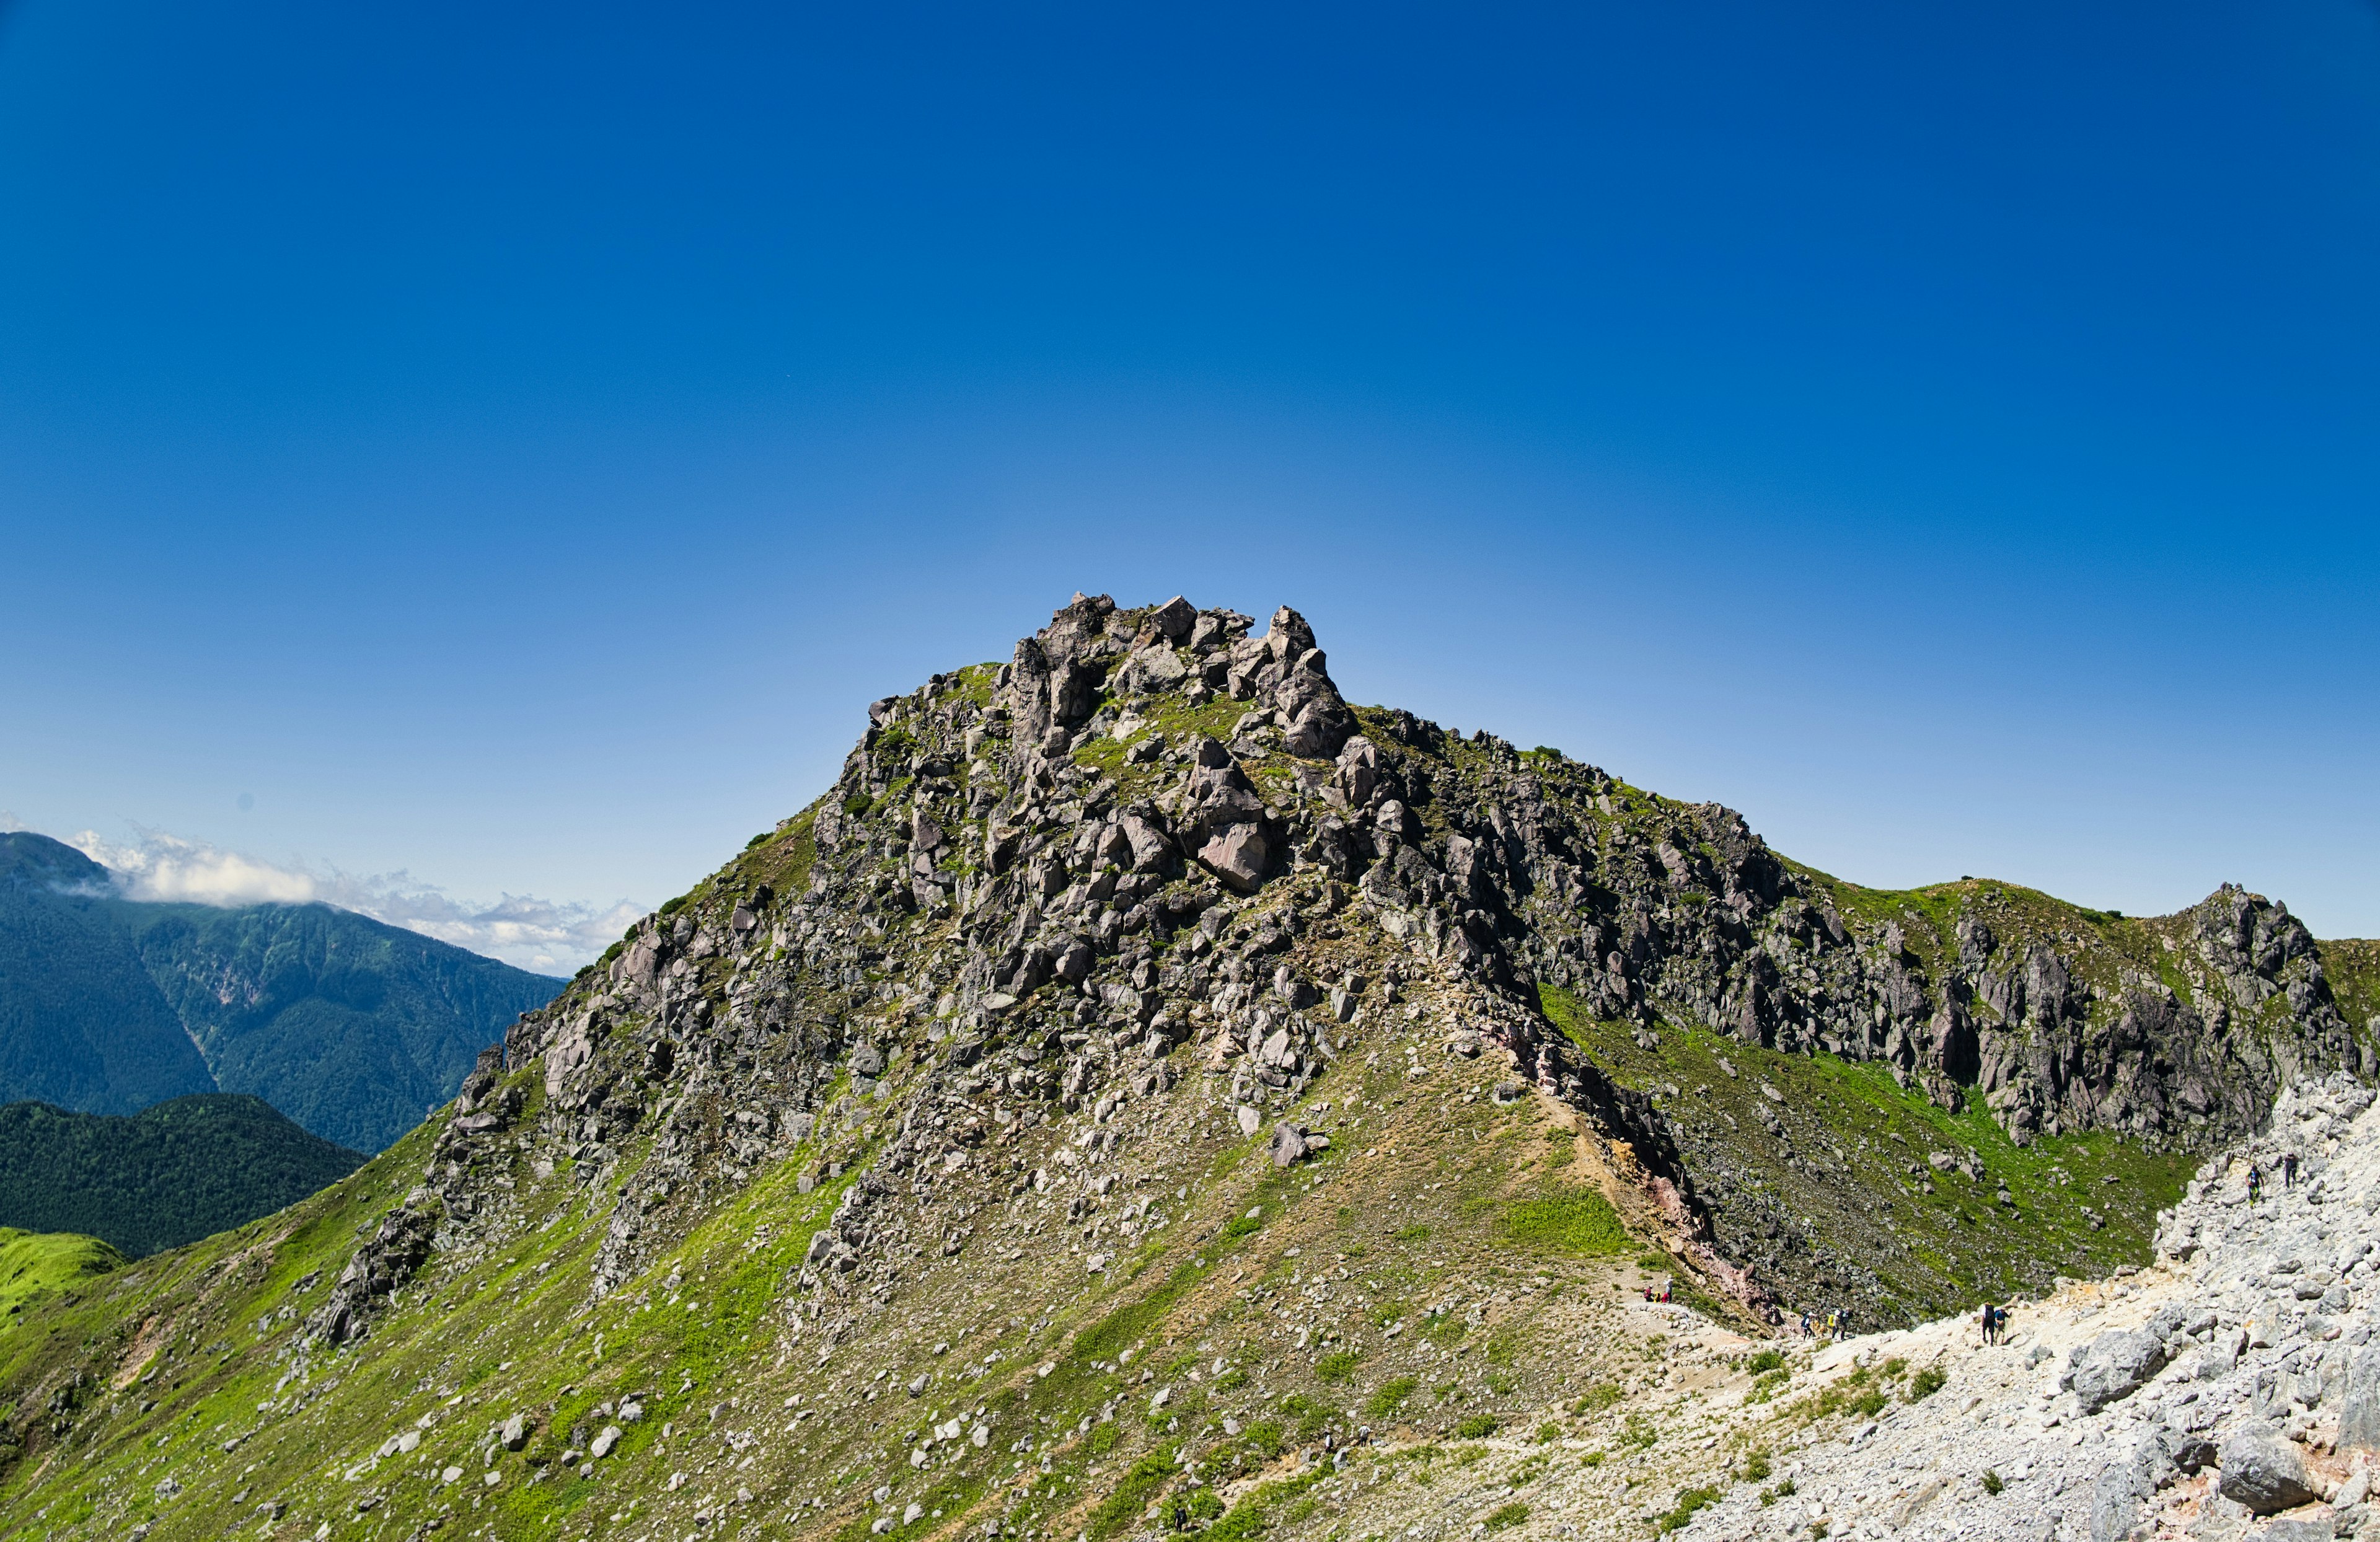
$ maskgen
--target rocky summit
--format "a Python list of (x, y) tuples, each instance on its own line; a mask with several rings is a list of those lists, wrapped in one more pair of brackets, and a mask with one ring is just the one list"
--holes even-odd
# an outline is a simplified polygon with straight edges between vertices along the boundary
[[(1480, 1531), (1632, 1536), (1692, 1525), (1814, 1524), (1783, 1464), (1941, 1389), (1912, 1354), (1876, 1361), (1860, 1338), (2154, 1261), (2153, 1236), (2210, 1157), (2269, 1128), (2288, 1087), (2317, 1083), (2343, 1123), (2380, 1029), (2380, 959), (2369, 944), (2318, 942), (2283, 906), (2233, 887), (2169, 917), (2126, 918), (1989, 880), (1882, 892), (1777, 855), (1730, 809), (1667, 800), (1572, 758), (1344, 701), (1304, 619), (1078, 597), (1012, 653), (878, 702), (835, 786), (631, 932), (484, 1055), (453, 1103), (346, 1181), (239, 1231), (50, 1290), (0, 1328), (0, 1529), (57, 1536), (677, 1538), (1430, 1538)], [(2081, 1402), (2167, 1363), (2195, 1315), (2073, 1367)], [(2031, 1512), (2077, 1536), (2086, 1514)]]

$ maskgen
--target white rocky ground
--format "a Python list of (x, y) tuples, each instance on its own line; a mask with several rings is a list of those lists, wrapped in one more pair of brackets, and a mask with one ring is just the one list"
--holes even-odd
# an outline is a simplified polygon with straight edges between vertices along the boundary
[[(1744, 1360), (1764, 1346), (1647, 1306), (1643, 1330), (1669, 1329), (1665, 1385), (1611, 1408), (1588, 1439), (1495, 1440), (1445, 1453), (1379, 1449), (1315, 1489), (1339, 1536), (1425, 1539), (1509, 1529), (1513, 1537), (1643, 1537), (1698, 1487), (1721, 1497), (1670, 1524), (1680, 1542), (1823, 1536), (2065, 1539), (2380, 1536), (2380, 1502), (2366, 1504), (2366, 1466), (2380, 1440), (2380, 1118), (2373, 1092), (2342, 1075), (2285, 1094), (2265, 1135), (2204, 1167), (2161, 1229), (2156, 1264), (2107, 1281), (2067, 1284), (2043, 1302), (2014, 1304), (2006, 1342), (1985, 1347), (1971, 1317), (1789, 1353), (1790, 1378), (1759, 1402)], [(2265, 1200), (2250, 1207), (2245, 1178), (2252, 1162), (2268, 1175)], [(2277, 1163), (2284, 1151), (2301, 1160), (2295, 1187), (2283, 1191)], [(1845, 1404), (1881, 1390), (1888, 1401), (1871, 1415)], [(1931, 1369), (1941, 1385), (1912, 1399), (1912, 1382)]]
[[(2269, 1535), (2278, 1538), (2353, 1534), (2366, 1524), (2364, 1461), (2380, 1438), (2380, 1345), (2363, 1348), (2380, 1321), (2380, 1121), (2372, 1092), (2342, 1077), (2286, 1095), (2266, 1135), (2204, 1170), (2160, 1232), (2157, 1265), (2128, 1278), (2066, 1287), (2043, 1303), (2016, 1307), (2006, 1344), (1985, 1347), (1971, 1319), (1852, 1340), (1817, 1357), (1815, 1377), (1898, 1357), (1947, 1373), (1944, 1387), (1779, 1464), (1797, 1490), (1765, 1506), (1748, 1484), (1697, 1516), (1684, 1538), (1784, 1536), (1825, 1522), (1828, 1535), (2038, 1538)], [(2252, 1162), (2270, 1179), (2266, 1200), (2250, 1207), (2245, 1178)], [(2301, 1157), (2297, 1184), (2283, 1192), (2277, 1169), (2285, 1150)]]

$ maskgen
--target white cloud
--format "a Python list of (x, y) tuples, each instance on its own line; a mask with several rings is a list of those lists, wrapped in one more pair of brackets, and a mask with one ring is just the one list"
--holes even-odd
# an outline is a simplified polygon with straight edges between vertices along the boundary
[(126, 898), (234, 906), (261, 903), (323, 903), (352, 911), (539, 973), (565, 975), (591, 961), (646, 910), (624, 899), (605, 906), (506, 894), (492, 903), (457, 899), (406, 872), (359, 877), (300, 863), (282, 866), (157, 831), (140, 830), (131, 844), (110, 843), (88, 830), (67, 842), (111, 870)]

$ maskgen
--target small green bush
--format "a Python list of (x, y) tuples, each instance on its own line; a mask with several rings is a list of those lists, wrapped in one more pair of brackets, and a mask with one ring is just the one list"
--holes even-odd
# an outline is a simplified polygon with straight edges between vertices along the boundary
[(1923, 1400), (1942, 1388), (1947, 1383), (1947, 1374), (1938, 1366), (1930, 1366), (1921, 1369), (1912, 1378), (1907, 1393), (1908, 1401), (1914, 1402)]
[(1580, 1459), (1582, 1467), (1592, 1469), (1600, 1465), (1607, 1460), (1607, 1453), (1599, 1448), (1585, 1452)]
[(1177, 1470), (1172, 1448), (1161, 1447), (1140, 1458), (1116, 1483), (1110, 1494), (1093, 1512), (1085, 1529), (1091, 1537), (1101, 1538), (1111, 1536), (1137, 1520), (1161, 1486)]
[(1888, 1378), (1897, 1378), (1908, 1370), (1908, 1361), (1904, 1358), (1896, 1356), (1888, 1360), (1881, 1368), (1881, 1374)]
[(1529, 1505), (1516, 1500), (1502, 1505), (1486, 1517), (1485, 1525), (1491, 1531), (1505, 1529), (1520, 1524), (1527, 1520), (1531, 1512)]
[(1539, 1444), (1548, 1444), (1560, 1439), (1562, 1433), (1561, 1427), (1556, 1422), (1548, 1421), (1540, 1425), (1536, 1432), (1536, 1439)]
[(1718, 1502), (1720, 1490), (1714, 1486), (1705, 1486), (1684, 1491), (1679, 1495), (1674, 1509), (1659, 1520), (1658, 1530), (1664, 1534), (1672, 1533), (1684, 1528), (1699, 1510)]
[(1392, 1234), (1393, 1240), (1402, 1243), (1415, 1243), (1427, 1240), (1431, 1234), (1431, 1228), (1426, 1224), (1414, 1224), (1400, 1229)]
[(1982, 1475), (1982, 1484), (1987, 1493), (1996, 1495), (2001, 1492), (2005, 1485), (1995, 1470), (1986, 1469)]
[(1785, 1356), (1781, 1351), (1774, 1348), (1767, 1348), (1756, 1353), (1744, 1361), (1743, 1369), (1755, 1376), (1767, 1372), (1783, 1368), (1785, 1365)]
[(1577, 1399), (1574, 1411), (1582, 1415), (1609, 1408), (1622, 1400), (1625, 1391), (1618, 1382), (1606, 1380), (1593, 1385)]
[(1317, 1363), (1315, 1368), (1318, 1378), (1327, 1383), (1343, 1382), (1353, 1375), (1362, 1357), (1360, 1350), (1341, 1350), (1323, 1356)]
[(1087, 1449), (1092, 1456), (1101, 1456), (1113, 1450), (1121, 1439), (1119, 1427), (1112, 1421), (1105, 1421), (1094, 1426), (1087, 1440)]
[(1382, 1383), (1371, 1394), (1366, 1404), (1366, 1412), (1370, 1417), (1385, 1419), (1399, 1410), (1411, 1396), (1418, 1385), (1417, 1378), (1403, 1375)]
[(1768, 1455), (1764, 1451), (1755, 1451), (1749, 1455), (1741, 1469), (1740, 1475), (1744, 1482), (1759, 1482), (1768, 1477), (1773, 1470)]
[(1515, 1205), (1505, 1214), (1505, 1231), (1514, 1243), (1542, 1250), (1594, 1257), (1621, 1254), (1633, 1245), (1616, 1211), (1598, 1190), (1581, 1187), (1551, 1190), (1540, 1197)]
[(1259, 1217), (1243, 1216), (1226, 1224), (1222, 1230), (1225, 1236), (1232, 1238), (1244, 1238), (1261, 1229), (1262, 1221)]
[(1460, 1438), (1467, 1439), (1481, 1439), (1492, 1434), (1497, 1428), (1497, 1419), (1485, 1414), (1467, 1416), (1458, 1422), (1454, 1427), (1454, 1433)]

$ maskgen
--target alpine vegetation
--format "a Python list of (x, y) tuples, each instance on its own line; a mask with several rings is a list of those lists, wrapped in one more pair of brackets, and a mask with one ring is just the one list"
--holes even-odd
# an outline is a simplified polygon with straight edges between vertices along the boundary
[(2127, 919), (1993, 880), (1872, 892), (1785, 859), (1725, 807), (1670, 801), (1565, 755), (1344, 702), (1304, 619), (1078, 597), (1012, 653), (877, 703), (834, 787), (651, 916), (481, 1057), (454, 1102), (348, 1178), (274, 1216), (44, 1296), (0, 1342), (0, 1525), (64, 1536), (211, 1535), (227, 1523), (281, 1538), (1007, 1537), (1641, 1536), (1760, 1513), (1804, 1526), (1786, 1464), (1898, 1407), (1948, 1396), (1933, 1362), (1815, 1361), (1803, 1324), (1844, 1340), (2151, 1262), (2155, 1227), (2211, 1155), (2266, 1127), (2287, 1087), (2367, 1074), (2374, 974), (2368, 950), (2319, 943), (2279, 905), (2230, 888), (2172, 917)]

